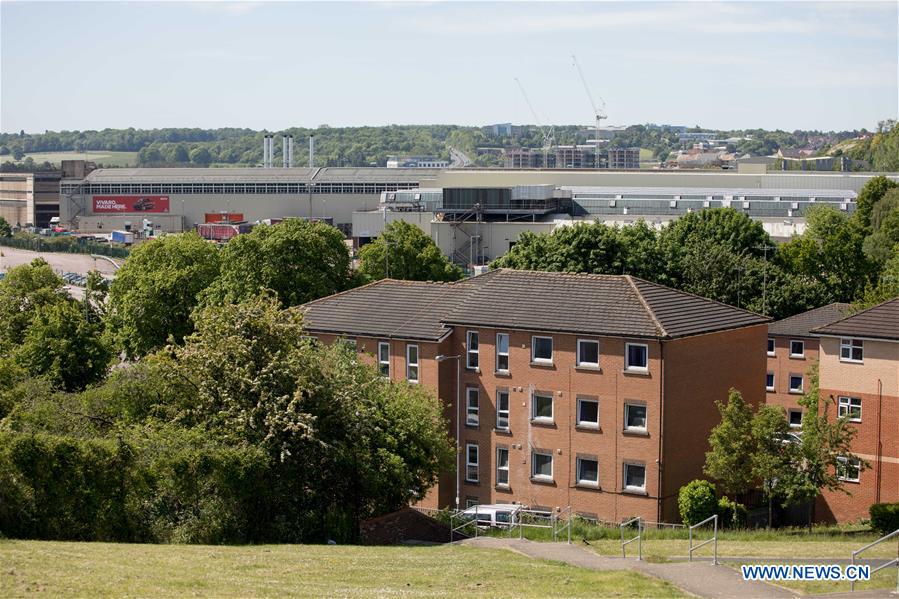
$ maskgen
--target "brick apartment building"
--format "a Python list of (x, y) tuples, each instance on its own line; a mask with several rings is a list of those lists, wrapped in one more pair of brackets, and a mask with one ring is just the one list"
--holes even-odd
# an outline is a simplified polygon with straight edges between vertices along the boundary
[(819, 362), (819, 338), (811, 333), (811, 329), (831, 323), (847, 315), (850, 305), (842, 303), (834, 303), (771, 323), (768, 328), (766, 388), (766, 403), (781, 406), (786, 410), (791, 427), (801, 429), (802, 409), (798, 401), (808, 388), (808, 377), (811, 368)]
[(459, 426), (457, 472), (448, 472), (420, 504), (426, 507), (518, 502), (533, 507), (552, 509), (570, 506), (574, 512), (609, 522), (638, 515), (649, 521), (677, 521), (677, 492), (684, 483), (701, 476), (710, 429), (720, 420), (714, 401), (724, 399), (731, 387), (741, 390), (749, 404), (763, 403), (765, 394), (758, 382), (765, 370), (765, 358), (756, 349), (763, 344), (769, 320), (759, 315), (629, 276), (616, 276), (499, 270), (452, 284), (385, 280), (303, 305), (306, 329), (326, 343), (341, 338), (354, 341), (361, 358), (377, 364), (384, 376), (429, 387), (443, 404), (452, 437)]
[(882, 502), (899, 502), (899, 297), (829, 324), (812, 329), (812, 333), (820, 336), (820, 396), (833, 399), (839, 416), (846, 415), (858, 431), (852, 447), (854, 453), (869, 463), (870, 468), (859, 472), (857, 465), (847, 462), (842, 474), (851, 497), (843, 493), (824, 492), (816, 504), (816, 520), (844, 522), (868, 517), (870, 504)]

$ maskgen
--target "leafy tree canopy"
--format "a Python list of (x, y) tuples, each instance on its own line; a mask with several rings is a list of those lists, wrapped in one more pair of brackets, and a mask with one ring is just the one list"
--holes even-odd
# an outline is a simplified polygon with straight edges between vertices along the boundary
[(38, 308), (68, 301), (68, 296), (64, 288), (64, 282), (43, 259), (37, 258), (30, 263), (11, 268), (0, 282), (0, 351), (6, 346), (13, 346), (22, 343), (26, 330)]
[(361, 249), (359, 271), (366, 279), (375, 280), (388, 276), (393, 279), (427, 281), (454, 281), (462, 278), (462, 271), (445, 257), (431, 238), (415, 225), (404, 221), (394, 221), (386, 226), (380, 236)]

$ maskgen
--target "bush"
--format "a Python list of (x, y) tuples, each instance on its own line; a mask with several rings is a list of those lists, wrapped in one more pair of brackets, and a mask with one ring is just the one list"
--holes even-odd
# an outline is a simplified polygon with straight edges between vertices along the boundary
[(715, 514), (718, 507), (718, 503), (714, 486), (707, 480), (694, 480), (680, 489), (678, 497), (679, 512), (683, 523), (687, 525), (695, 524), (704, 520)]
[(717, 513), (719, 517), (719, 527), (735, 529), (745, 528), (747, 522), (748, 514), (747, 508), (742, 504), (732, 501), (726, 497), (721, 497), (718, 502)]
[(899, 529), (899, 503), (877, 503), (870, 506), (869, 511), (871, 518), (871, 527), (880, 533), (885, 535)]

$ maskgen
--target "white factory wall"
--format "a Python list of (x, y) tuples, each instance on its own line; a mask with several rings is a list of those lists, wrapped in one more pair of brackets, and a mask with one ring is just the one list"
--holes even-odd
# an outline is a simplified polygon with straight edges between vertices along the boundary
[(396, 212), (376, 210), (377, 211), (366, 211), (354, 212), (352, 216), (352, 237), (357, 240), (361, 238), (373, 238), (380, 235), (387, 223), (398, 221), (408, 222), (417, 226), (428, 235), (431, 235), (432, 224), (437, 213), (431, 212)]

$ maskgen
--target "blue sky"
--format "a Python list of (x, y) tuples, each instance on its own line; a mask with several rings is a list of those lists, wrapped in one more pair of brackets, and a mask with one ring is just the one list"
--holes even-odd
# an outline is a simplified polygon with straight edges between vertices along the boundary
[(384, 3), (238, 2), (1, 2), (0, 14), (0, 131), (182, 126), (211, 127), (236, 126), (275, 130), (290, 126), (452, 123), (534, 122), (513, 78), (520, 78), (543, 121), (590, 124), (592, 111), (569, 55), (576, 54), (594, 95), (605, 99), (610, 124), (665, 123), (721, 128), (846, 129), (875, 127), (878, 120), (896, 117), (899, 110), (897, 2), (576, 2), (566, 3), (388, 2)]

